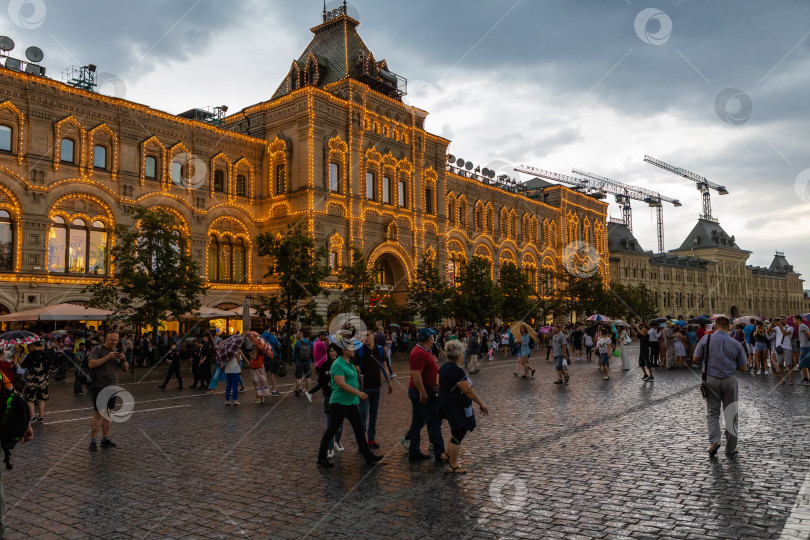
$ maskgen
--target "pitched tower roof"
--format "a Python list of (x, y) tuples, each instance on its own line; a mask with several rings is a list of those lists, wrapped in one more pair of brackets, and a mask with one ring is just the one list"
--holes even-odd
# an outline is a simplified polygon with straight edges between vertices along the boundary
[(773, 272), (786, 273), (794, 273), (793, 266), (789, 264), (782, 252), (776, 252), (773, 260), (769, 268), (769, 270)]
[(716, 221), (703, 219), (699, 219), (695, 226), (678, 249), (682, 250), (718, 248), (739, 251), (744, 251), (736, 244), (734, 236), (729, 236), (723, 228)]
[(346, 78), (352, 78), (363, 82), (373, 89), (398, 100), (405, 93), (407, 81), (389, 70), (386, 60), (377, 61), (371, 51), (365, 44), (357, 31), (360, 22), (349, 16), (345, 2), (342, 6), (328, 12), (324, 9), (322, 23), (310, 29), (314, 36), (298, 59), (293, 61), (289, 72), (274, 94), (272, 99), (276, 99), (304, 86), (315, 86), (321, 88)]

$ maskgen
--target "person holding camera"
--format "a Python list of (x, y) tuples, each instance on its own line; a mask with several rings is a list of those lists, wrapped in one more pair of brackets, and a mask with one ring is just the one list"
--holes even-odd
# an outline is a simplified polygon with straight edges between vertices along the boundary
[[(122, 369), (126, 372), (129, 366), (125, 359), (124, 353), (117, 350), (119, 335), (114, 332), (106, 333), (104, 343), (93, 348), (88, 357), (88, 366), (93, 371), (94, 377), (91, 394), (93, 402), (94, 414), (91, 424), (91, 441), (88, 449), (92, 452), (98, 451), (96, 437), (100, 427), (102, 431), (101, 448), (113, 448), (118, 446), (109, 439), (111, 424), (109, 417), (109, 411), (115, 407), (115, 397), (110, 398), (108, 402), (99, 404), (99, 394), (107, 387), (118, 385), (118, 370)], [(100, 407), (104, 409), (106, 414), (102, 415)]]

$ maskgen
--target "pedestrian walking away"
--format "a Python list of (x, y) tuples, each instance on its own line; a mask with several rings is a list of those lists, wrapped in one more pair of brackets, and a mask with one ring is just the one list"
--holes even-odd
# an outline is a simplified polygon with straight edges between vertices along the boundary
[(558, 324), (553, 326), (553, 334), (550, 340), (552, 347), (555, 364), (557, 379), (553, 384), (568, 384), (569, 380), (568, 365), (566, 360), (568, 344), (564, 334), (562, 333), (561, 326)]
[(705, 377), (708, 433), (710, 444), (708, 452), (711, 457), (715, 456), (721, 444), (720, 412), (722, 407), (725, 413), (726, 454), (733, 455), (737, 453), (738, 423), (736, 404), (738, 400), (738, 383), (735, 375), (737, 371), (745, 371), (747, 367), (747, 356), (741, 344), (729, 335), (729, 320), (725, 315), (715, 318), (715, 332), (701, 339), (696, 349), (694, 360), (700, 364)]

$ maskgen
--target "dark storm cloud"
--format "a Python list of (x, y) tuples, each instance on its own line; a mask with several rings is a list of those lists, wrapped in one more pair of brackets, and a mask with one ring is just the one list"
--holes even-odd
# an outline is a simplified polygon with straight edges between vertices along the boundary
[(215, 44), (215, 40), (221, 31), (244, 20), (247, 3), (212, 0), (174, 0), (170, 2), (150, 0), (135, 3), (94, 0), (82, 0), (69, 2), (45, 1), (46, 14), (41, 26), (34, 30), (22, 29), (5, 21), (5, 29), (21, 44), (36, 44), (46, 50), (45, 66), (63, 67), (70, 64), (96, 63), (100, 70), (134, 78), (148, 73), (159, 63), (184, 61), (203, 53)]

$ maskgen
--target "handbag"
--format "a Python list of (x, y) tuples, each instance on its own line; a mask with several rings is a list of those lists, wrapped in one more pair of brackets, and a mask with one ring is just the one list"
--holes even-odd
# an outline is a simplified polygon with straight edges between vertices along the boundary
[(784, 349), (782, 345), (784, 342), (786, 336), (784, 333), (780, 345), (776, 346), (775, 351), (776, 349), (777, 354), (781, 355), (783, 353)]
[(707, 338), (706, 348), (704, 352), (703, 366), (702, 375), (702, 380), (700, 384), (700, 390), (701, 394), (704, 399), (708, 399), (708, 395), (709, 390), (707, 384), (707, 370), (711, 333)]
[(632, 340), (630, 336), (626, 334), (622, 342), (624, 346), (625, 345), (630, 345), (632, 342)]
[(286, 363), (282, 360), (280, 360), (277, 365), (276, 368), (276, 376), (281, 377), (285, 377), (287, 373), (287, 368)]

